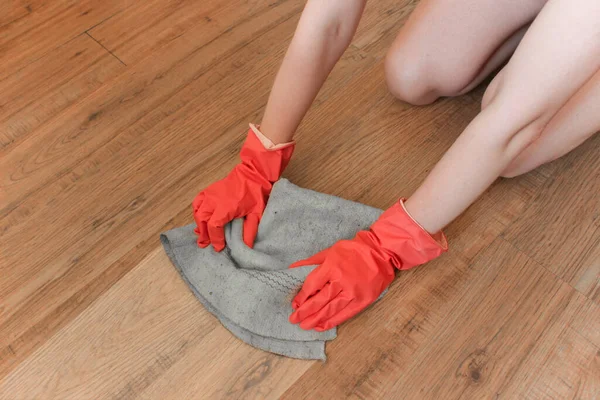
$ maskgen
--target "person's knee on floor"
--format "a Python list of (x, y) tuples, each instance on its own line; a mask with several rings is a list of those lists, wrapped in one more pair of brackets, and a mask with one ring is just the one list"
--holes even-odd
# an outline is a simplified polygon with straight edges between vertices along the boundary
[(430, 104), (441, 97), (451, 97), (461, 95), (473, 78), (466, 74), (470, 72), (462, 68), (455, 68), (445, 63), (443, 59), (432, 59), (427, 50), (420, 47), (416, 41), (409, 38), (410, 34), (400, 34), (386, 55), (385, 64), (385, 74), (388, 91), (398, 99), (413, 105), (425, 105)]
[(393, 96), (400, 100), (413, 105), (426, 105), (435, 101), (439, 96), (438, 92), (422, 71), (418, 64), (409, 60), (403, 60), (401, 54), (389, 52), (385, 61), (385, 70), (386, 82), (388, 89)]

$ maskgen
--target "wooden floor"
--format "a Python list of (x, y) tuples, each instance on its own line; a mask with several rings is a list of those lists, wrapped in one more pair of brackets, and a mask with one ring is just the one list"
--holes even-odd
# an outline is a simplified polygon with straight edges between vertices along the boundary
[[(225, 175), (234, 164), (249, 121), (259, 121), (274, 77), (303, 7), (301, 0), (56, 0), (11, 0), (0, 4), (0, 399), (260, 398), (527, 399), (600, 399), (600, 134), (564, 158), (519, 178), (499, 181), (447, 229), (452, 251), (428, 265), (400, 274), (386, 299), (340, 328), (338, 339), (328, 345), (327, 363), (294, 360), (258, 351), (233, 338), (193, 297), (163, 253), (158, 236), (161, 231), (192, 222), (190, 202), (199, 190)], [(420, 108), (397, 102), (386, 92), (382, 62), (386, 50), (416, 2), (412, 0), (380, 0), (369, 4), (355, 39), (323, 89), (297, 135), (298, 147), (285, 176), (296, 184), (379, 207), (387, 207), (401, 195), (410, 195), (478, 110), (482, 90)]]

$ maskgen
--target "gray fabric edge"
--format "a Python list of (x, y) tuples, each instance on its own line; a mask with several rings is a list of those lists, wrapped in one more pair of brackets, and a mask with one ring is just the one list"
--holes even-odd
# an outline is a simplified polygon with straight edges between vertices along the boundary
[[(203, 306), (221, 322), (221, 324), (235, 336), (250, 345), (265, 351), (289, 357), (303, 359), (313, 359), (326, 360), (325, 347), (325, 341), (318, 340), (301, 342), (300, 341), (282, 340), (267, 337), (253, 333), (237, 325), (220, 314), (197, 290), (191, 283), (179, 263), (168, 238), (165, 234), (161, 234), (160, 239), (166, 253), (174, 266), (188, 287)], [(305, 357), (299, 357), (295, 354), (305, 354)]]

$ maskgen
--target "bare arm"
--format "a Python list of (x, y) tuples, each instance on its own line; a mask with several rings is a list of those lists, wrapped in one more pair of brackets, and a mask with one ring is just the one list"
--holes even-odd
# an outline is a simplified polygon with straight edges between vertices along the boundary
[(538, 16), (502, 73), (502, 77), (489, 103), (469, 125), (406, 204), (408, 212), (429, 232), (437, 232), (459, 215), (533, 142), (543, 133), (546, 126), (557, 112), (600, 68), (600, 26), (597, 22), (600, 15), (600, 2), (586, 0), (550, 0)]
[(330, 72), (350, 43), (358, 25), (367, 0), (333, 0), (325, 1), (309, 0), (302, 14), (298, 27), (275, 80), (261, 125), (261, 131), (275, 144), (283, 143), (291, 141), (296, 130)]

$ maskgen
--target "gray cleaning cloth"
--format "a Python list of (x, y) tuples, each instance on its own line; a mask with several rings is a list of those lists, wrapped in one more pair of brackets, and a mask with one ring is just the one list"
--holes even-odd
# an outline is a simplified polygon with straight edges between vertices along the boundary
[(160, 236), (166, 252), (184, 280), (204, 307), (217, 317), (226, 328), (243, 341), (257, 348), (290, 357), (305, 359), (325, 359), (325, 341), (335, 339), (336, 329), (323, 332), (305, 331), (287, 321), (292, 311), (291, 302), (307, 275), (316, 266), (310, 266), (288, 269), (289, 265), (296, 261), (307, 258), (332, 245), (339, 240), (352, 238), (359, 230), (368, 228), (383, 211), (362, 204), (298, 187), (283, 178), (275, 184), (260, 223), (253, 250), (242, 242), (242, 219), (234, 220), (225, 227), (226, 248), (218, 254), (211, 246), (204, 249), (197, 247), (193, 224), (167, 231)]

